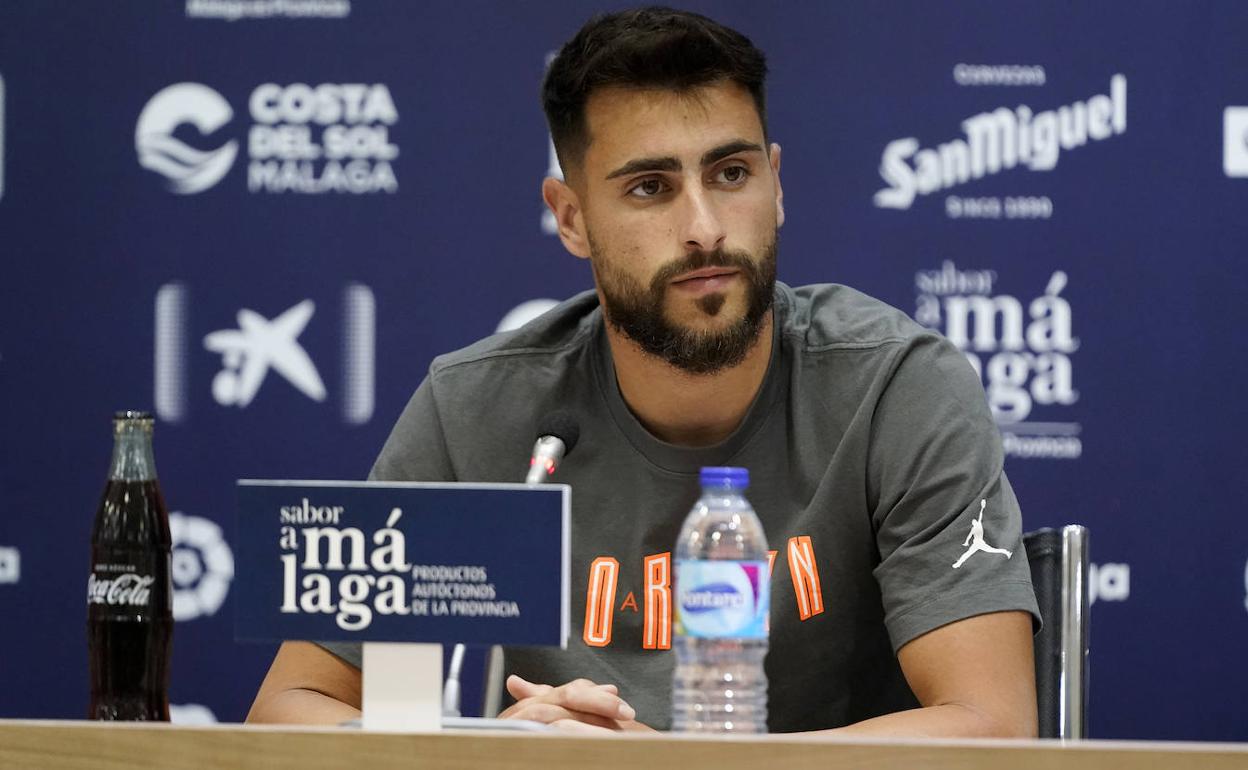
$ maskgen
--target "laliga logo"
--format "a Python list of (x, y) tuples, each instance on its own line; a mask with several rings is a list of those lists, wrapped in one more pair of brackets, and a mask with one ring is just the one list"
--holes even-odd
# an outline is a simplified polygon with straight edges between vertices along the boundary
[(15, 584), (19, 582), (20, 578), (20, 553), (17, 548), (0, 546), (0, 584)]
[(171, 191), (181, 194), (194, 194), (213, 186), (230, 170), (238, 151), (238, 141), (232, 140), (214, 151), (200, 151), (174, 138), (173, 133), (180, 125), (191, 122), (204, 136), (218, 130), (233, 118), (233, 110), (225, 99), (212, 89), (198, 83), (182, 82), (165, 88), (152, 97), (141, 112), (135, 130), (135, 142), (141, 166), (166, 176)]
[(215, 614), (225, 601), (234, 572), (234, 560), (230, 549), (219, 526), (208, 519), (172, 512), (169, 517), (172, 546), (171, 575), (173, 586), (173, 613), (176, 621), (184, 621)]
[(1128, 564), (1122, 563), (1108, 563), (1102, 564), (1090, 563), (1088, 576), (1089, 604), (1094, 604), (1098, 601), (1126, 601), (1130, 595), (1130, 568)]
[(1231, 106), (1224, 109), (1223, 124), (1224, 173), (1228, 177), (1248, 177), (1248, 107), (1240, 106)]

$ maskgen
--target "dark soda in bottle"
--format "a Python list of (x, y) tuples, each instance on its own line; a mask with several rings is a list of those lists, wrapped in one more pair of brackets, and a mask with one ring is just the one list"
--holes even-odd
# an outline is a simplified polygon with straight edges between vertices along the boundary
[(168, 693), (170, 646), (173, 627), (170, 578), (171, 542), (167, 511), (156, 477), (152, 444), (153, 419), (147, 412), (118, 412), (114, 418), (114, 448), (109, 477), (94, 521), (90, 575), (87, 588), (90, 685), (89, 719), (107, 720), (169, 721)]

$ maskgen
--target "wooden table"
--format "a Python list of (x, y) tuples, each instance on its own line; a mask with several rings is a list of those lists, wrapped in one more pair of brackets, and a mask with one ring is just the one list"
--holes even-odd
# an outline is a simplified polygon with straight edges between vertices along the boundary
[(205, 770), (252, 768), (303, 770), (334, 767), (385, 768), (504, 768), (515, 770), (575, 768), (647, 770), (743, 767), (761, 770), (797, 770), (807, 768), (965, 768), (971, 770), (1089, 769), (1166, 770), (1248, 768), (1248, 744), (1214, 744), (1096, 741), (1075, 742), (980, 740), (875, 740), (784, 736), (705, 738), (664, 734), (588, 737), (554, 734), (521, 734), (510, 732), (371, 733), (343, 728), (307, 728), (230, 725), (203, 727), (61, 721), (0, 720), (0, 769), (43, 770), (47, 768)]

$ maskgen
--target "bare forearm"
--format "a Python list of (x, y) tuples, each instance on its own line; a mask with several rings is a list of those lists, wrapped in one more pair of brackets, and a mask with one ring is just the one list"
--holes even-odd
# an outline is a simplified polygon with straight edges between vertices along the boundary
[(995, 718), (971, 707), (959, 704), (947, 704), (903, 711), (874, 718), (840, 728), (821, 732), (828, 734), (884, 737), (1035, 737), (1037, 729), (1033, 715), (1014, 719)]
[(333, 725), (360, 717), (360, 710), (319, 692), (306, 689), (288, 689), (257, 699), (245, 720), (249, 723), (272, 724), (292, 724)]

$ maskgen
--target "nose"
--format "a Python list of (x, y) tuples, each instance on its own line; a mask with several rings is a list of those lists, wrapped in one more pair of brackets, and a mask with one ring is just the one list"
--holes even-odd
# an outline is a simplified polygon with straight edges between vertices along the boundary
[(722, 246), (726, 236), (724, 224), (708, 191), (699, 185), (687, 187), (683, 239), (686, 250), (710, 252)]

